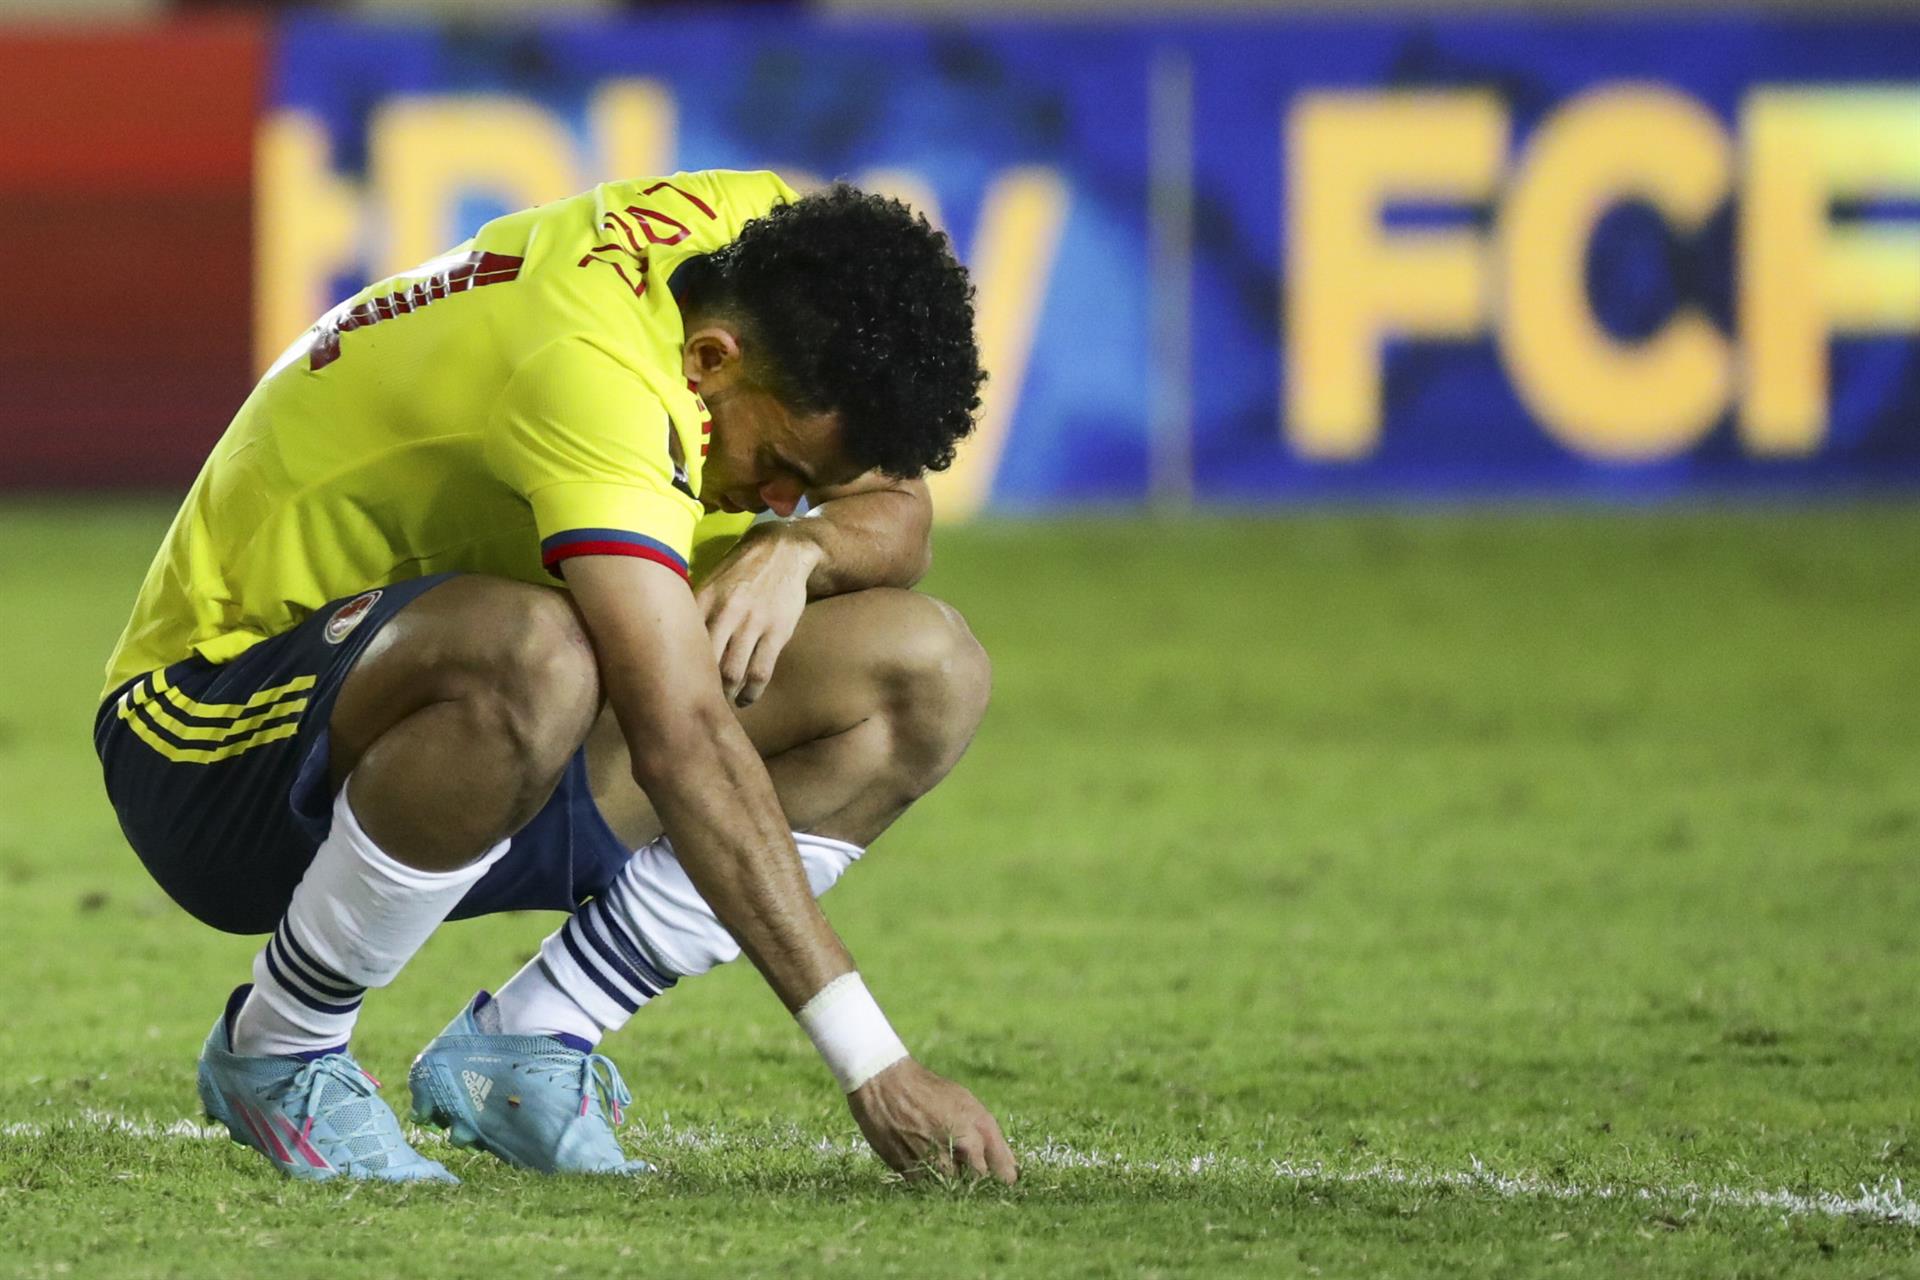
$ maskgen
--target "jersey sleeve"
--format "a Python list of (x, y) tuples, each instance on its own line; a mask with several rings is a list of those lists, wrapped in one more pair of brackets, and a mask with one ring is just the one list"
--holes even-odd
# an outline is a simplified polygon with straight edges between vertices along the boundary
[(566, 559), (583, 555), (626, 555), (653, 560), (687, 577), (694, 529), (702, 510), (676, 457), (674, 429), (664, 406), (634, 371), (585, 339), (567, 338), (551, 343), (523, 362), (515, 371), (493, 413), (488, 432), (489, 462), (498, 476), (532, 505), (543, 563), (557, 578)]

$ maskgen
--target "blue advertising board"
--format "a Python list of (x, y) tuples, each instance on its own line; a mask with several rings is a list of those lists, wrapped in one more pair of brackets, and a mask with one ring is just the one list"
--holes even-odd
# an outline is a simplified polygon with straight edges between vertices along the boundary
[(258, 344), (266, 356), (359, 281), (427, 258), (493, 214), (624, 174), (771, 166), (803, 185), (840, 176), (905, 197), (949, 231), (976, 276), (983, 353), (993, 377), (979, 435), (939, 487), (950, 515), (1095, 502), (1252, 503), (1328, 497), (1562, 495), (1638, 499), (1742, 490), (1832, 491), (1920, 484), (1920, 21), (1662, 18), (1297, 19), (1207, 23), (851, 23), (751, 14), (734, 17), (547, 21), (511, 29), (374, 25), (315, 15), (281, 24), (260, 155)]

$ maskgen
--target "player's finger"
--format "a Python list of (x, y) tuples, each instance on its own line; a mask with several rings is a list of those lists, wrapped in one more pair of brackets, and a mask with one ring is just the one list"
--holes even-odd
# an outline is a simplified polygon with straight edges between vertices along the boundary
[(777, 658), (777, 650), (769, 638), (762, 637), (746, 669), (743, 683), (735, 703), (743, 707), (755, 702), (765, 690), (772, 677)]
[(744, 707), (750, 704), (757, 695), (754, 688), (756, 671), (760, 660), (758, 656), (767, 641), (757, 627), (750, 631), (742, 630), (741, 639), (732, 656), (738, 661), (739, 667), (737, 685), (731, 689), (730, 696), (735, 707)]
[(721, 667), (724, 663), (726, 649), (737, 628), (737, 621), (734, 615), (723, 607), (708, 615), (706, 623), (716, 665)]
[(731, 701), (739, 692), (744, 681), (747, 664), (751, 656), (751, 641), (746, 638), (743, 632), (735, 631), (728, 639), (724, 650), (717, 662), (725, 695)]
[(1019, 1175), (1017, 1162), (1009, 1146), (995, 1121), (990, 1116), (982, 1127), (985, 1142), (984, 1153), (991, 1175), (1007, 1185), (1015, 1184)]
[(986, 1155), (985, 1145), (977, 1133), (955, 1143), (956, 1162), (964, 1173), (981, 1178), (992, 1176)]

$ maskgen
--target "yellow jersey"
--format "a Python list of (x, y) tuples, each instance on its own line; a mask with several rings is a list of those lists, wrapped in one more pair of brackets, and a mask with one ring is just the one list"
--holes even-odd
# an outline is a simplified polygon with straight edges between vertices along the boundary
[(706, 517), (697, 498), (708, 413), (682, 374), (683, 323), (667, 283), (678, 263), (731, 243), (747, 221), (797, 197), (775, 174), (708, 171), (609, 183), (575, 197), (488, 222), (472, 239), (413, 271), (373, 283), (326, 314), (280, 357), (246, 400), (198, 476), (143, 582), (132, 617), (108, 663), (106, 694), (138, 675), (197, 655), (219, 664), (296, 625), (328, 601), (406, 579), (451, 570), (552, 584), (564, 559), (579, 554), (635, 554), (686, 573), (709, 569), (751, 522), (750, 514)]

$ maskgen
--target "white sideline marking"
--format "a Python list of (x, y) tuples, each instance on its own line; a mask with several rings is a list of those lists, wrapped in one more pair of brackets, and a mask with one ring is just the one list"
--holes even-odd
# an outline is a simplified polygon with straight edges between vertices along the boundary
[[(1474, 1157), (1466, 1170), (1420, 1170), (1382, 1164), (1356, 1169), (1330, 1169), (1322, 1163), (1258, 1162), (1206, 1153), (1180, 1159), (1141, 1159), (1114, 1152), (1086, 1151), (1050, 1138), (1018, 1153), (1024, 1167), (1057, 1170), (1093, 1170), (1202, 1180), (1215, 1177), (1268, 1178), (1297, 1184), (1388, 1185), (1422, 1189), (1448, 1188), (1518, 1199), (1621, 1201), (1775, 1211), (1783, 1215), (1845, 1218), (1920, 1227), (1920, 1203), (1908, 1197), (1899, 1178), (1859, 1187), (1854, 1195), (1830, 1191), (1798, 1192), (1688, 1183), (1675, 1186), (1572, 1183), (1493, 1172)], [(811, 1137), (794, 1128), (770, 1140), (732, 1137), (718, 1131), (680, 1129), (667, 1120), (655, 1127), (638, 1126), (651, 1143), (716, 1153), (760, 1150), (809, 1151), (825, 1156), (857, 1156), (866, 1150), (858, 1143)], [(138, 1138), (205, 1141), (226, 1138), (225, 1128), (184, 1119), (163, 1123), (90, 1109), (79, 1112), (75, 1122)], [(59, 1127), (16, 1121), (0, 1127), (0, 1137), (40, 1137)], [(408, 1138), (417, 1144), (443, 1144), (440, 1133), (408, 1125)]]
[[(1862, 1184), (1854, 1197), (1828, 1191), (1804, 1193), (1688, 1183), (1669, 1187), (1555, 1182), (1526, 1175), (1511, 1176), (1495, 1173), (1473, 1156), (1465, 1171), (1421, 1171), (1380, 1164), (1356, 1170), (1331, 1170), (1319, 1162), (1300, 1164), (1276, 1159), (1267, 1166), (1274, 1178), (1301, 1183), (1395, 1185), (1423, 1189), (1450, 1188), (1488, 1192), (1507, 1198), (1541, 1198), (1559, 1200), (1623, 1200), (1779, 1211), (1788, 1216), (1824, 1216), (1858, 1218), (1920, 1227), (1920, 1204), (1906, 1196), (1900, 1179), (1889, 1179), (1871, 1187)], [(1034, 1162), (1048, 1167), (1071, 1167), (1200, 1176), (1216, 1170), (1250, 1175), (1258, 1167), (1237, 1158), (1222, 1160), (1208, 1153), (1182, 1161), (1137, 1161), (1121, 1156), (1082, 1152), (1050, 1141), (1033, 1152)]]

